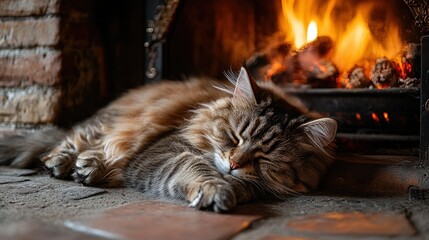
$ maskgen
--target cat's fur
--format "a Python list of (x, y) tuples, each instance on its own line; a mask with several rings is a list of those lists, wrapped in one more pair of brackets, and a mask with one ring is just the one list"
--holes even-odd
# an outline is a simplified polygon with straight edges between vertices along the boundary
[(38, 159), (49, 169), (55, 178), (73, 177), (76, 181), (89, 185), (120, 186), (125, 185), (134, 187), (152, 196), (186, 200), (194, 208), (211, 208), (217, 212), (230, 210), (238, 203), (268, 196), (284, 197), (288, 195), (307, 191), (316, 187), (322, 175), (332, 161), (330, 145), (335, 136), (337, 125), (334, 120), (327, 118), (312, 120), (311, 115), (299, 101), (286, 95), (271, 83), (256, 83), (248, 75), (243, 68), (235, 80), (235, 88), (219, 90), (213, 87), (213, 81), (193, 80), (185, 82), (164, 82), (143, 87), (132, 91), (112, 103), (88, 120), (76, 126), (69, 133), (56, 129), (42, 131), (32, 135), (16, 137), (0, 141), (0, 163), (21, 167), (28, 167)]

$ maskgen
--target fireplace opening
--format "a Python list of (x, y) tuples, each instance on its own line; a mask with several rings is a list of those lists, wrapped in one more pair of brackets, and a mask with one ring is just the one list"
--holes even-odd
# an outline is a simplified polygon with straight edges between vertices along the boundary
[[(428, 146), (425, 131), (428, 127), (427, 111), (424, 105), (427, 94), (425, 90), (427, 75), (427, 48), (420, 38), (428, 33), (427, 10), (429, 5), (428, 1), (374, 1), (370, 0), (328, 1), (248, 1), (242, 0), (231, 2), (226, 0), (202, 2), (194, 0), (160, 1), (160, 5), (167, 6), (149, 19), (149, 32), (157, 30), (157, 18), (168, 16), (162, 24), (163, 30), (169, 29), (160, 39), (148, 38), (147, 53), (153, 57), (152, 46), (158, 46), (157, 64), (146, 65), (146, 71), (156, 69), (159, 75), (145, 75), (149, 79), (161, 78), (180, 79), (184, 76), (201, 75), (222, 78), (224, 70), (237, 69), (244, 64), (258, 81), (272, 81), (283, 87), (285, 91), (298, 97), (311, 109), (336, 119), (340, 123), (337, 140), (339, 155), (344, 161), (362, 164), (391, 166), (406, 163), (414, 168), (428, 166)], [(155, 63), (153, 59), (147, 58), (147, 62)]]

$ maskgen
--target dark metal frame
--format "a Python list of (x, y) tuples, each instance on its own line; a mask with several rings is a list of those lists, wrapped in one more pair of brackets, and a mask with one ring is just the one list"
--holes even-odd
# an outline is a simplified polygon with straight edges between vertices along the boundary
[(415, 25), (419, 27), (422, 32), (429, 32), (429, 0), (405, 0), (403, 1), (407, 4), (411, 11), (415, 19)]
[(145, 19), (147, 26), (145, 30), (146, 34), (146, 39), (144, 46), (146, 51), (145, 58), (145, 74), (144, 79), (146, 83), (157, 81), (162, 78), (163, 57), (163, 43), (167, 40), (167, 36), (170, 29), (178, 6), (181, 0), (154, 0), (152, 1), (146, 1), (146, 17)]
[(420, 160), (423, 167), (429, 168), (429, 35), (421, 38), (421, 83), (421, 111), (420, 122), (421, 120), (420, 127)]

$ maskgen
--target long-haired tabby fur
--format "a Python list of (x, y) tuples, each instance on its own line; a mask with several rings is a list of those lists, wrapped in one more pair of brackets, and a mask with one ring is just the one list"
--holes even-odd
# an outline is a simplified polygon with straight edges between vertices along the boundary
[(40, 160), (55, 178), (72, 178), (86, 185), (121, 186), (131, 186), (151, 196), (185, 200), (194, 208), (210, 208), (217, 212), (230, 210), (238, 203), (268, 196), (284, 197), (292, 194), (305, 192), (316, 187), (322, 175), (332, 161), (330, 145), (335, 136), (337, 125), (334, 120), (327, 118), (313, 119), (303, 105), (270, 83), (256, 83), (248, 75), (245, 69), (241, 69), (239, 76), (228, 76), (236, 85), (231, 87), (213, 87), (214, 82), (196, 79), (185, 82), (164, 82), (139, 88), (128, 93), (101, 110), (96, 115), (67, 132), (57, 129), (42, 131), (32, 135), (15, 137), (0, 141), (0, 164), (27, 168)]

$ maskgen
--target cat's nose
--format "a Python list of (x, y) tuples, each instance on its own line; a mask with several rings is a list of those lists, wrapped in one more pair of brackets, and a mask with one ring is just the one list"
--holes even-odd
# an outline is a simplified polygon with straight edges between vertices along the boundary
[(233, 161), (230, 161), (230, 168), (233, 170), (240, 168), (240, 165), (237, 163)]

